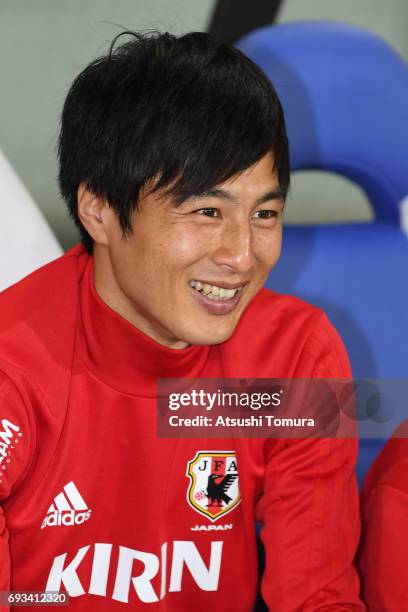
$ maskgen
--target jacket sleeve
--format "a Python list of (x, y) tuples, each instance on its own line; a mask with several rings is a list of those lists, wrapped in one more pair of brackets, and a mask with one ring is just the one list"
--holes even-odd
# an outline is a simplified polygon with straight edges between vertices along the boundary
[[(358, 494), (355, 473), (357, 439), (299, 438), (274, 441), (268, 440), (265, 450), (265, 465), (264, 490), (257, 506), (257, 518), (263, 525), (261, 536), (265, 550), (265, 569), (261, 585), (262, 595), (269, 608), (277, 612), (361, 611), (366, 609), (359, 597), (359, 581), (354, 562), (360, 532)], [(295, 378), (349, 378), (351, 374), (346, 353), (340, 338), (323, 315), (305, 348)]]
[[(9, 535), (7, 527), (7, 517), (4, 510), (3, 505), (12, 496), (24, 479), (28, 470), (33, 450), (33, 443), (34, 437), (25, 404), (15, 385), (4, 373), (0, 372), (0, 515), (0, 591), (10, 590), (11, 582), (10, 549)], [(6, 607), (0, 606), (0, 610), (6, 610)]]
[(405, 612), (408, 608), (408, 584), (406, 578), (406, 566), (408, 555), (408, 439), (390, 439), (368, 474), (363, 491), (363, 533), (360, 562), (364, 598), (370, 611), (377, 612), (388, 610), (395, 612)]

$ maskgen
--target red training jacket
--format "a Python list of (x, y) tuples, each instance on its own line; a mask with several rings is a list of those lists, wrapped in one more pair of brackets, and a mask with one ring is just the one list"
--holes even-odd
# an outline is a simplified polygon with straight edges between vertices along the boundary
[[(267, 552), (261, 592), (271, 611), (363, 610), (353, 560), (359, 536), (358, 499), (354, 473), (356, 440), (320, 439), (158, 439), (156, 433), (156, 381), (157, 377), (349, 378), (348, 358), (336, 332), (321, 311), (294, 298), (261, 290), (244, 313), (230, 341), (214, 346), (192, 346), (180, 351), (158, 345), (105, 305), (93, 289), (93, 260), (79, 246), (4, 292), (0, 298), (1, 439), (0, 498), (4, 512), (0, 517), (0, 590), (68, 591), (71, 610), (135, 610), (249, 612), (255, 603), (258, 576), (255, 521), (263, 523), (261, 536)], [(222, 503), (216, 522), (200, 511), (199, 490), (192, 491), (188, 470), (218, 469), (233, 472), (236, 485), (230, 501)]]

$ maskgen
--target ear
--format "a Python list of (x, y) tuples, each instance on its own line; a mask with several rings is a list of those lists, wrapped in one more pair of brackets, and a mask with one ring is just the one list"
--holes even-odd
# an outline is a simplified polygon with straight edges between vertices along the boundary
[(97, 196), (88, 189), (86, 183), (81, 182), (78, 189), (77, 198), (77, 205), (78, 215), (84, 227), (96, 243), (104, 244), (108, 244), (109, 230), (112, 214), (114, 215), (114, 211), (109, 207), (105, 199)]

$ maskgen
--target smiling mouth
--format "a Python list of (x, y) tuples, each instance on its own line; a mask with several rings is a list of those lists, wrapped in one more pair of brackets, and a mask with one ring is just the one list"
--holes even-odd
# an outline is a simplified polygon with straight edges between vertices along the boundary
[(189, 286), (194, 289), (202, 295), (211, 300), (225, 300), (225, 301), (233, 299), (242, 289), (243, 285), (237, 287), (231, 288), (219, 287), (221, 286), (206, 283), (196, 280), (189, 281)]

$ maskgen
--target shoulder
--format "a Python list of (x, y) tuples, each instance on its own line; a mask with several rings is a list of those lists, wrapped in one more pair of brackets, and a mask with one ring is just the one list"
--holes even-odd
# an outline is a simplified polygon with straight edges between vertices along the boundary
[(263, 288), (257, 295), (244, 313), (230, 342), (239, 355), (240, 347), (245, 346), (245, 353), (258, 363), (258, 378), (262, 369), (259, 363), (259, 356), (268, 362), (268, 374), (263, 371), (263, 375), (281, 377), (348, 377), (350, 373), (347, 355), (339, 334), (321, 309), (296, 297), (277, 293)]
[(0, 352), (6, 338), (20, 332), (23, 329), (31, 329), (39, 335), (47, 334), (47, 330), (59, 323), (77, 303), (77, 290), (80, 265), (83, 261), (84, 255), (83, 249), (78, 245), (62, 256), (38, 269), (20, 281), (0, 293), (0, 338), (2, 339)]
[(306, 326), (307, 330), (313, 329), (316, 327), (325, 333), (325, 329), (329, 330), (334, 329), (322, 309), (299, 298), (291, 295), (282, 294), (263, 288), (259, 292), (246, 310), (242, 319), (245, 324), (251, 324), (260, 319), (266, 323), (269, 329), (273, 329), (278, 328), (279, 330), (302, 326)]
[(278, 334), (290, 335), (296, 331), (300, 332), (302, 330), (308, 333), (310, 329), (315, 327), (323, 313), (320, 309), (293, 296), (281, 294), (262, 288), (247, 308), (242, 317), (237, 328), (238, 333), (245, 334), (250, 330), (255, 331), (256, 329), (265, 337), (272, 337)]
[(0, 294), (0, 368), (14, 380), (25, 378), (33, 380), (39, 387), (51, 388), (50, 373), (57, 377), (70, 366), (74, 343), (75, 328), (78, 308), (78, 285), (79, 271), (84, 262), (84, 250), (78, 245), (63, 256), (40, 268)]
[(68, 302), (70, 295), (66, 291), (76, 284), (78, 261), (83, 253), (82, 248), (78, 245), (64, 255), (39, 268), (15, 284), (0, 293), (0, 334), (4, 335), (9, 331), (10, 325), (14, 326), (23, 323), (32, 324), (42, 316), (50, 315), (54, 307)]

